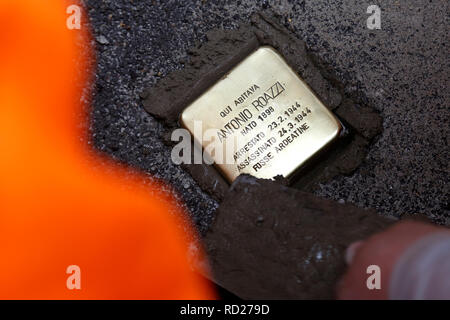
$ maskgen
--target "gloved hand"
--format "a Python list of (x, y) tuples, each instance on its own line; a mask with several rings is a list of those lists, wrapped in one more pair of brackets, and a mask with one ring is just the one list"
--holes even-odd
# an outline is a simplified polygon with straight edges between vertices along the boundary
[[(364, 241), (355, 242), (347, 248), (346, 260), (349, 265), (347, 272), (338, 284), (337, 291), (338, 299), (450, 299), (450, 278), (448, 274), (450, 270), (450, 230), (446, 228), (424, 223), (409, 221), (404, 221), (394, 225), (383, 232), (376, 234)], [(380, 271), (380, 289), (368, 289), (367, 282), (373, 271), (367, 273), (367, 268), (372, 265), (378, 266)]]

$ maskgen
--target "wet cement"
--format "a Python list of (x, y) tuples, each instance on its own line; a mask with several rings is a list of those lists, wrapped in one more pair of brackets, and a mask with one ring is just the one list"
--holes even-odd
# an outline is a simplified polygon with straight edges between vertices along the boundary
[(215, 220), (204, 240), (215, 282), (239, 297), (246, 299), (330, 299), (335, 297), (335, 285), (345, 269), (344, 253), (347, 246), (354, 241), (365, 238), (374, 233), (382, 230), (395, 221), (379, 215), (373, 210), (364, 210), (348, 204), (339, 204), (331, 200), (325, 200), (312, 194), (284, 186), (270, 180), (256, 179), (247, 175), (241, 175), (232, 185), (217, 211)]
[[(190, 59), (183, 69), (169, 74), (155, 85), (148, 88), (141, 94), (144, 107), (147, 111), (165, 124), (167, 129), (165, 142), (171, 145), (170, 136), (171, 130), (178, 128), (180, 115), (187, 106), (223, 77), (236, 65), (261, 46), (269, 46), (275, 48), (312, 89), (332, 112), (336, 114), (344, 125), (344, 129), (338, 142), (318, 157), (312, 160), (298, 172), (296, 179), (291, 179), (290, 184), (301, 190), (312, 191), (318, 187), (319, 183), (324, 183), (338, 175), (349, 174), (361, 164), (365, 157), (371, 141), (382, 129), (382, 120), (378, 113), (371, 107), (345, 93), (344, 86), (320, 58), (314, 55), (306, 49), (305, 43), (299, 39), (289, 30), (278, 23), (278, 17), (270, 10), (265, 10), (252, 15), (250, 24), (241, 24), (237, 30), (214, 29), (207, 33), (207, 41), (189, 50)], [(190, 174), (203, 190), (220, 201), (223, 197), (229, 186), (212, 165), (204, 164), (183, 164), (183, 168)]]
[(308, 50), (321, 58), (335, 73), (347, 93), (357, 96), (378, 111), (383, 119), (383, 131), (372, 145), (362, 165), (353, 173), (337, 176), (327, 183), (320, 184), (315, 193), (323, 197), (367, 208), (375, 208), (380, 214), (400, 216), (407, 212), (422, 213), (437, 222), (449, 224), (448, 187), (449, 85), (448, 34), (448, 3), (440, 1), (393, 1), (380, 4), (382, 11), (382, 30), (368, 30), (365, 25), (367, 4), (355, 0), (343, 1), (338, 0), (255, 2), (250, 0), (233, 2), (213, 1), (185, 1), (181, 2), (108, 0), (100, 1), (85, 1), (96, 41), (98, 62), (94, 91), (91, 129), (93, 146), (118, 160), (140, 169), (151, 177), (164, 180), (184, 203), (200, 230), (206, 232), (218, 203), (201, 189), (188, 173), (170, 162), (170, 149), (162, 143), (163, 126), (143, 110), (139, 94), (147, 87), (154, 85), (172, 71), (184, 68), (191, 47), (198, 41), (205, 43), (207, 31), (215, 28), (234, 29), (241, 23), (249, 23), (251, 14), (264, 8), (270, 8), (280, 15), (279, 21), (299, 38), (304, 40)]

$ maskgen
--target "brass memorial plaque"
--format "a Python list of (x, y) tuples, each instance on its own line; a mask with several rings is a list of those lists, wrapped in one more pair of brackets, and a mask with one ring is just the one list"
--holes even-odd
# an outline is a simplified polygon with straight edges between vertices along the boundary
[(307, 85), (290, 67), (275, 49), (266, 46), (260, 48), (251, 54), (185, 109), (181, 116), (181, 123), (194, 137), (224, 176), (231, 182), (243, 172), (260, 178), (272, 178), (278, 174), (288, 178), (309, 159), (335, 139), (342, 129), (341, 124), (316, 96)]

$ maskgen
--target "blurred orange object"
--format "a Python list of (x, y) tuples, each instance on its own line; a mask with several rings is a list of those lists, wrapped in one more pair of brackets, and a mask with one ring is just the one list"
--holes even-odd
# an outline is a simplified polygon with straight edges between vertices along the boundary
[[(187, 252), (194, 239), (192, 228), (183, 218), (184, 214), (169, 196), (163, 198), (153, 195), (161, 185), (144, 186), (140, 175), (113, 163), (89, 150), (80, 140), (87, 133), (80, 130), (82, 112), (79, 89), (74, 80), (78, 77), (77, 68), (88, 68), (81, 56), (75, 40), (83, 31), (87, 37), (87, 30), (69, 30), (66, 26), (66, 8), (70, 4), (60, 0), (0, 0), (0, 238), (0, 299), (206, 299), (215, 297), (213, 290), (197, 275), (191, 271)], [(68, 290), (66, 283), (69, 276), (65, 271), (69, 265), (78, 265), (81, 271), (81, 289)]]

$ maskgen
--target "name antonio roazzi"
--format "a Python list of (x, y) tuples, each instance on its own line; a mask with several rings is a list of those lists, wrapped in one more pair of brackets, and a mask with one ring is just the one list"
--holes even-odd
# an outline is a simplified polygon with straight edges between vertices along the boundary
[[(229, 120), (223, 127), (217, 131), (217, 135), (220, 142), (221, 142), (231, 135), (237, 130), (241, 129), (241, 134), (245, 135), (247, 133), (256, 126), (256, 122), (252, 121), (254, 115), (248, 106), (241, 110), (238, 115)], [(286, 90), (284, 86), (278, 81), (252, 101), (251, 105), (258, 113), (264, 107), (268, 105), (270, 101), (274, 99)], [(257, 84), (253, 84), (234, 101), (236, 107), (243, 103), (251, 96), (257, 92), (260, 88)], [(227, 106), (224, 111), (219, 114), (223, 119), (232, 110), (231, 106)]]
[[(289, 134), (277, 145), (277, 139), (274, 137), (267, 138), (265, 132), (259, 132), (237, 151), (233, 154), (233, 158), (237, 166), (238, 171), (240, 172), (253, 163), (252, 169), (256, 172), (263, 167), (274, 158), (273, 152), (267, 152), (270, 147), (275, 146), (276, 153), (280, 152), (302, 134), (310, 128), (305, 122), (304, 124)], [(285, 88), (278, 80), (268, 89), (253, 100), (249, 106), (240, 111), (238, 115), (234, 117), (225, 124), (223, 128), (217, 131), (217, 135), (221, 143), (240, 128), (240, 134), (245, 135), (258, 125), (253, 119), (254, 115), (251, 110), (255, 111), (258, 115), (273, 100), (283, 92)], [(257, 84), (253, 84), (234, 101), (235, 107), (239, 107), (249, 98), (255, 94), (261, 88)], [(228, 105), (219, 115), (224, 119), (233, 109)], [(251, 150), (258, 146), (254, 151)]]

